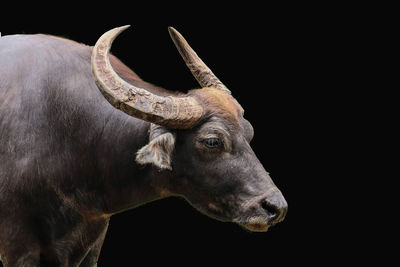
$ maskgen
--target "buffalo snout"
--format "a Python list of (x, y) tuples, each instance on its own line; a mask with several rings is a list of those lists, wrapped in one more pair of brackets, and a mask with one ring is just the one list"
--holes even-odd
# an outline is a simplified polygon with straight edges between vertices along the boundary
[(280, 191), (276, 188), (273, 188), (266, 193), (252, 198), (246, 202), (242, 206), (242, 214), (237, 218), (233, 220), (246, 228), (251, 231), (267, 231), (269, 227), (274, 225), (284, 220), (288, 209), (288, 205), (285, 199)]
[(264, 209), (266, 213), (268, 218), (268, 222), (270, 225), (274, 225), (284, 220), (286, 214), (288, 209), (288, 206), (286, 201), (280, 192), (276, 192), (271, 196), (269, 196), (264, 198), (260, 200), (260, 204), (263, 209)]

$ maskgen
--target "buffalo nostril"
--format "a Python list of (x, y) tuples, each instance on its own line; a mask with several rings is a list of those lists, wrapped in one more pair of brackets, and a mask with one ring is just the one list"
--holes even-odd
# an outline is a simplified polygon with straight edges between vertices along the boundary
[(268, 216), (271, 223), (273, 224), (278, 223), (278, 222), (283, 220), (287, 212), (287, 204), (283, 197), (279, 195), (274, 195), (274, 196), (267, 198), (263, 199), (260, 204), (261, 204), (261, 206), (266, 212)]
[(267, 213), (270, 219), (273, 219), (278, 216), (280, 212), (278, 207), (272, 203), (267, 200), (263, 200), (261, 204), (261, 206)]

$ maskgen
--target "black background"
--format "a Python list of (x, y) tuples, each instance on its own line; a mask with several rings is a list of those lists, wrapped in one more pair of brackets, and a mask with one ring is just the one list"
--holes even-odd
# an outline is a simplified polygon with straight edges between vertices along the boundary
[[(180, 32), (203, 60), (230, 90), (245, 110), (245, 116), (252, 124), (255, 130), (252, 148), (286, 198), (289, 208), (285, 221), (273, 227), (267, 233), (251, 233), (234, 224), (216, 221), (200, 213), (182, 199), (171, 198), (153, 202), (112, 217), (99, 262), (99, 266), (131, 266), (140, 261), (150, 264), (161, 261), (165, 264), (205, 264), (242, 263), (246, 265), (259, 264), (321, 264), (325, 262), (342, 261), (352, 253), (351, 245), (356, 237), (354, 233), (343, 240), (339, 238), (345, 232), (336, 230), (347, 220), (337, 215), (345, 210), (341, 203), (340, 183), (337, 176), (348, 162), (342, 157), (334, 156), (341, 148), (340, 137), (348, 133), (346, 125), (337, 125), (343, 110), (347, 109), (349, 98), (353, 93), (347, 79), (354, 74), (353, 68), (357, 53), (357, 46), (354, 42), (363, 24), (352, 19), (353, 9), (349, 11), (348, 7), (294, 5), (290, 4), (254, 6), (231, 5), (218, 8), (194, 2), (192, 7), (155, 5), (153, 10), (132, 8), (127, 6), (106, 6), (102, 12), (69, 10), (63, 13), (65, 6), (60, 4), (60, 14), (53, 13), (28, 17), (11, 16), (1, 24), (2, 35), (22, 33), (46, 33), (66, 37), (88, 45), (94, 45), (99, 36), (111, 28), (128, 24), (133, 25), (115, 40), (111, 51), (143, 79), (170, 90), (186, 91), (198, 86), (170, 39), (167, 27), (172, 26)], [(340, 245), (334, 245), (340, 239)]]

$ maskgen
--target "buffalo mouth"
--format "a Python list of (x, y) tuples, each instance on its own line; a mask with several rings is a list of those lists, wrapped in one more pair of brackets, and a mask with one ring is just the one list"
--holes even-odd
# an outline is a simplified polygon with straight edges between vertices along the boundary
[(234, 221), (246, 229), (253, 232), (264, 232), (268, 231), (269, 227), (273, 225), (271, 224), (270, 224), (267, 218), (262, 216), (256, 216), (245, 219), (241, 219), (235, 220)]
[(228, 212), (232, 210), (228, 208), (222, 208), (218, 205), (214, 203), (209, 203), (205, 206), (200, 205), (196, 206), (189, 202), (201, 212), (206, 215), (214, 219), (224, 222), (232, 222), (237, 224), (247, 230), (253, 232), (267, 232), (269, 228), (284, 220), (287, 208), (281, 215), (276, 215), (263, 211), (256, 212), (252, 209), (243, 212), (243, 210), (239, 216), (232, 215), (236, 212)]
[(273, 226), (279, 222), (283, 220), (283, 218), (277, 221), (273, 220), (267, 215), (260, 214), (254, 215), (244, 215), (234, 218), (231, 217), (223, 212), (224, 210), (219, 208), (217, 209), (215, 205), (208, 205), (207, 209), (203, 210), (203, 213), (210, 217), (221, 221), (228, 222), (232, 222), (236, 223), (247, 230), (254, 232), (264, 232), (268, 231), (269, 227)]

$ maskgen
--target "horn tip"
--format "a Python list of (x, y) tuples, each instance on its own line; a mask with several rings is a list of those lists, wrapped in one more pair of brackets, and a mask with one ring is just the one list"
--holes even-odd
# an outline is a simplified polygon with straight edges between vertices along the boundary
[(178, 31), (173, 27), (169, 26), (168, 29), (169, 33), (171, 36), (171, 37), (175, 36), (179, 35), (178, 36), (180, 35)]
[(118, 27), (116, 28), (120, 31), (123, 31), (130, 27), (132, 25), (125, 25), (123, 26)]

